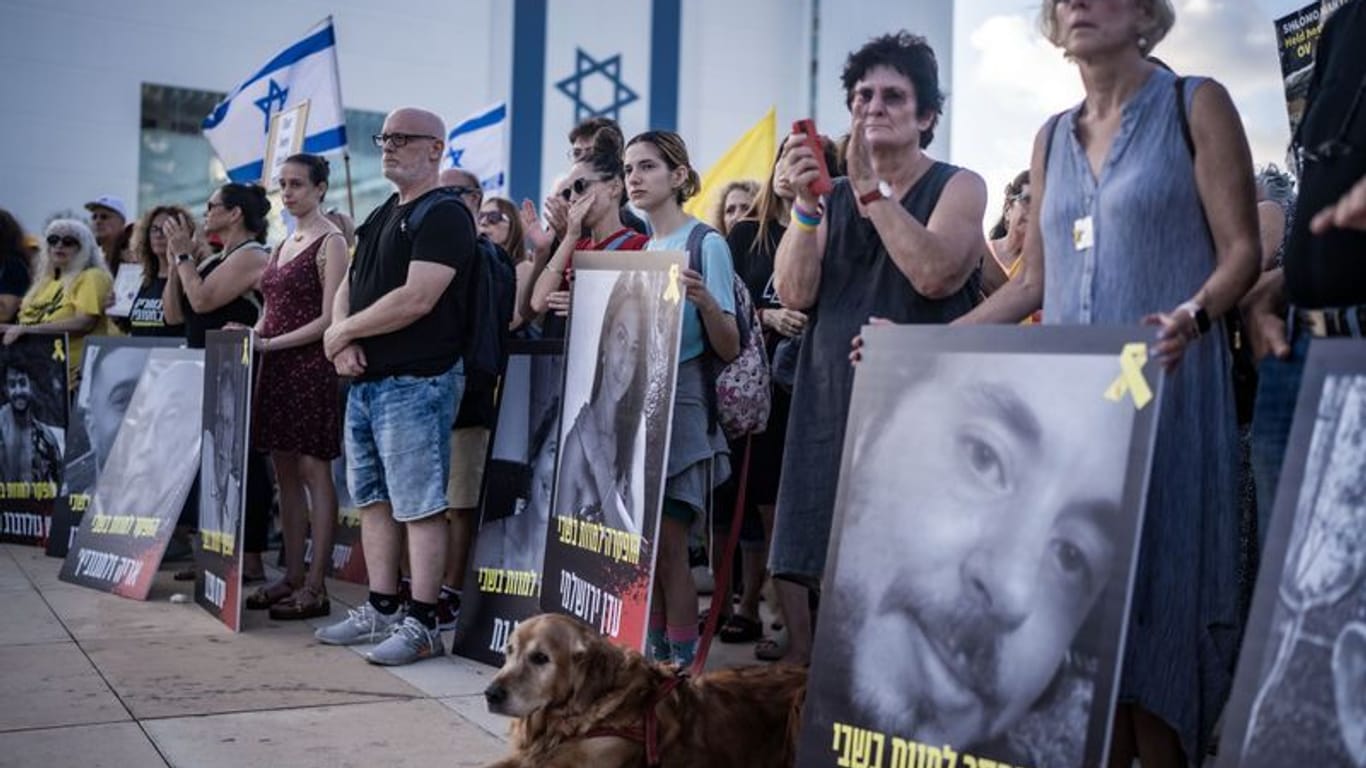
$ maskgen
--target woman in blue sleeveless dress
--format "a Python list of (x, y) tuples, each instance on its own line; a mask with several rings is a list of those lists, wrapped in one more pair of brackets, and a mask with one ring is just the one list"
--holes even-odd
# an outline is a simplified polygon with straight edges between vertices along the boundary
[(1179, 79), (1147, 57), (1175, 21), (1170, 0), (1041, 1), (1042, 29), (1078, 66), (1087, 95), (1081, 104), (1049, 121), (1036, 139), (1031, 172), (1034, 199), (1042, 204), (1026, 238), (1024, 271), (968, 316), (966, 321), (1017, 322), (1042, 305), (1045, 324), (1155, 325), (1153, 352), (1168, 372), (1147, 504), (1110, 764), (1129, 767), (1136, 756), (1144, 767), (1198, 765), (1229, 690), (1239, 640), (1236, 433), (1229, 355), (1219, 317), (1234, 309), (1257, 276), (1260, 250), (1248, 143), (1231, 100), (1222, 86), (1204, 78)]

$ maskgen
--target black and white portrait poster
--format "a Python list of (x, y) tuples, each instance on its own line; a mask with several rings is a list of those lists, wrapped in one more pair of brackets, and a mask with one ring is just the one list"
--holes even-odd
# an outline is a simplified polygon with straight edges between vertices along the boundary
[(565, 366), (560, 432), (551, 518), (547, 532), (540, 608), (577, 616), (617, 645), (643, 650), (650, 602), (656, 538), (661, 510), (685, 297), (679, 276), (687, 261), (684, 252), (620, 252), (576, 252)]
[(203, 395), (204, 359), (202, 350), (151, 349), (108, 457), (96, 481), (94, 493), (60, 573), (61, 580), (144, 601), (199, 468)]
[(168, 348), (183, 345), (183, 341), (175, 338), (94, 336), (85, 338), (81, 380), (71, 412), (67, 433), (63, 487), (56, 502), (52, 528), (46, 551), (49, 556), (65, 557), (80, 520), (88, 506), (99, 473), (108, 457), (150, 351), (154, 347)]
[(1225, 720), (1218, 765), (1245, 768), (1304, 765), (1366, 768), (1366, 342), (1317, 340), (1311, 345), (1280, 478), (1247, 629)]
[(17, 543), (44, 546), (49, 539), (53, 514), (62, 479), (67, 419), (67, 341), (64, 335), (24, 334), (11, 345), (0, 347), (0, 459), (0, 542)]
[(1161, 391), (1157, 364), (1146, 360), (1152, 329), (1069, 327), (949, 327), (904, 325), (864, 328), (865, 351), (856, 373), (839, 477), (835, 513), (798, 755), (798, 766), (996, 765), (1000, 768), (1078, 768), (1105, 764)]
[(198, 546), (194, 555), (196, 564), (195, 601), (233, 630), (240, 630), (242, 591), (242, 543), (252, 378), (252, 345), (249, 331), (209, 331), (204, 352), (204, 383), (199, 494)]
[(453, 648), (453, 652), (495, 666), (503, 665), (505, 644), (519, 621), (540, 612), (541, 574), (549, 519), (559, 432), (564, 342), (560, 340), (514, 342), (499, 390), (498, 416), (485, 469), (478, 530), (463, 587), (461, 610)]

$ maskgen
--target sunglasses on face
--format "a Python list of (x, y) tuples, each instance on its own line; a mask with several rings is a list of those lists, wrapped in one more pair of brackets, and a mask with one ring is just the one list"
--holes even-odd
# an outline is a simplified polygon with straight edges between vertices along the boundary
[(508, 221), (508, 217), (500, 211), (487, 211), (479, 214), (478, 220), (480, 224), (488, 226), (494, 226)]
[(560, 196), (566, 201), (570, 201), (573, 196), (581, 196), (594, 184), (605, 179), (597, 179), (584, 177), (575, 180), (572, 184), (560, 192)]
[(376, 147), (381, 149), (385, 148), (386, 144), (391, 146), (396, 149), (400, 149), (404, 147), (411, 141), (416, 139), (437, 140), (438, 137), (428, 135), (401, 133), (383, 133), (373, 135), (372, 139)]
[(75, 237), (67, 235), (67, 236), (50, 235), (45, 239), (49, 247), (56, 247), (60, 245), (67, 248), (78, 248), (80, 245), (80, 240)]

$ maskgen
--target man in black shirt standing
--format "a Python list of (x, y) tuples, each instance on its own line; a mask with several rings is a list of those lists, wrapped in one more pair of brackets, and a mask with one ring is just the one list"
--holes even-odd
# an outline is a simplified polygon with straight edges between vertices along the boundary
[(1366, 0), (1355, 0), (1336, 12), (1328, 21), (1319, 42), (1304, 116), (1294, 140), (1301, 163), (1299, 195), (1282, 268), (1267, 272), (1243, 303), (1254, 353), (1261, 361), (1252, 437), (1260, 537), (1264, 540), (1307, 354), (1312, 338), (1366, 336), (1366, 51), (1360, 43), (1366, 39)]
[[(365, 658), (375, 664), (397, 665), (444, 654), (435, 614), (447, 546), (445, 493), (450, 463), (450, 431), (464, 387), (465, 307), (469, 269), (476, 255), (474, 220), (462, 203), (438, 190), (438, 167), (444, 151), (445, 126), (439, 116), (424, 110), (404, 107), (389, 114), (375, 142), (382, 150), (382, 171), (398, 190), (360, 226), (355, 258), (335, 297), (332, 323), (324, 337), (325, 352), (342, 376), (354, 377), (346, 407), (345, 438), (348, 489), (362, 515), (362, 539), (370, 588), (369, 600), (342, 622), (320, 629), (315, 636), (326, 644), (379, 643)], [(406, 617), (399, 613), (398, 583), (400, 548), (406, 528), (413, 591)]]

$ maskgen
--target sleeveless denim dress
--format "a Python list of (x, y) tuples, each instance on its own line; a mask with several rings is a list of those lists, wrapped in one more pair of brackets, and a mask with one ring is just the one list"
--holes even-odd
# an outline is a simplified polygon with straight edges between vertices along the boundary
[[(1149, 488), (1120, 692), (1120, 702), (1137, 703), (1177, 730), (1188, 759), (1198, 764), (1230, 687), (1239, 640), (1238, 575), (1237, 443), (1230, 361), (1222, 323), (1189, 346), (1177, 371), (1167, 376)], [(1044, 323), (1135, 326), (1146, 314), (1169, 311), (1195, 294), (1217, 263), (1194, 177), (1193, 159), (1182, 132), (1178, 111), (1176, 76), (1158, 68), (1123, 108), (1122, 124), (1097, 179), (1075, 134), (1080, 104), (1055, 121), (1041, 217), (1045, 254)], [(1079, 250), (1073, 243), (1073, 223), (1089, 214), (1094, 222), (1094, 247)], [(1185, 88), (1188, 114), (1195, 91), (1205, 80), (1189, 77)]]

